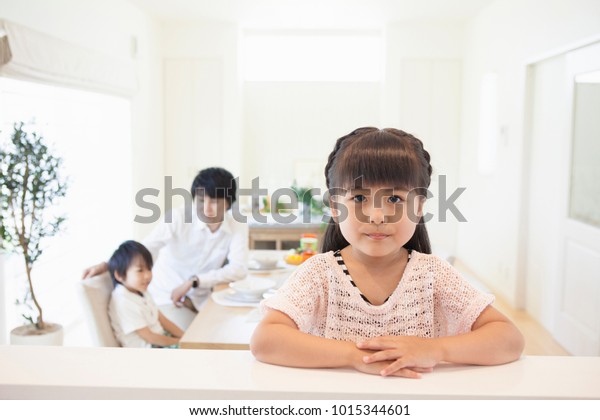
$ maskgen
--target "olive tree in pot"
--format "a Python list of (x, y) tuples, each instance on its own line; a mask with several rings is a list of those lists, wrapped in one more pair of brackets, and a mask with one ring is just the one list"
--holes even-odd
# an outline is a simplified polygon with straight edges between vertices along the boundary
[(26, 129), (24, 122), (15, 123), (10, 142), (0, 145), (0, 229), (1, 247), (4, 251), (18, 253), (23, 259), (28, 286), (25, 300), (33, 302), (37, 316), (34, 321), (33, 316), (22, 314), (29, 323), (11, 330), (11, 344), (41, 344), (62, 345), (63, 331), (61, 325), (44, 322), (43, 312), (34, 290), (32, 276), (34, 265), (42, 254), (44, 240), (58, 233), (63, 225), (64, 217), (52, 215), (53, 205), (61, 198), (65, 196), (67, 185), (66, 180), (61, 177), (59, 172), (63, 159), (54, 155), (45, 143), (43, 137)]

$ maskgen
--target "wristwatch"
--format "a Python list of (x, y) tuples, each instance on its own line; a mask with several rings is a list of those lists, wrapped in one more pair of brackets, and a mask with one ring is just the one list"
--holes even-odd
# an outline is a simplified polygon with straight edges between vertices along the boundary
[(199, 279), (195, 274), (188, 279), (192, 281), (192, 288), (197, 288), (199, 285)]

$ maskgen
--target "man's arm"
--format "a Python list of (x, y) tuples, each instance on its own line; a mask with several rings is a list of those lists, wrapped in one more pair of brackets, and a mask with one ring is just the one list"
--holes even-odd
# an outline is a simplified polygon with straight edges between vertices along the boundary
[[(144, 238), (143, 244), (150, 252), (154, 261), (155, 261), (161, 248), (171, 240), (173, 233), (172, 226), (166, 223), (161, 221), (145, 239)], [(102, 274), (108, 271), (108, 263), (105, 261), (84, 269), (82, 275), (82, 279), (90, 278), (91, 277)]]
[(104, 273), (108, 271), (108, 263), (106, 262), (102, 262), (100, 263), (95, 265), (87, 268), (83, 271), (82, 275), (82, 279), (84, 279), (96, 276)]
[[(234, 230), (231, 242), (227, 254), (227, 262), (223, 267), (203, 273), (196, 273), (199, 280), (199, 287), (204, 288), (211, 288), (217, 284), (227, 282), (243, 279), (247, 274), (248, 246), (248, 225), (239, 223), (232, 224)], [(191, 281), (189, 285), (191, 289)]]
[(165, 220), (161, 220), (153, 229), (150, 233), (141, 243), (148, 249), (152, 256), (153, 262), (155, 262), (161, 249), (173, 240), (173, 237), (177, 228), (182, 221), (179, 213), (173, 211), (171, 214), (172, 221), (168, 224)]
[(171, 300), (175, 306), (182, 306), (182, 299), (193, 290), (195, 280), (198, 288), (209, 289), (218, 284), (243, 279), (247, 274), (248, 244), (248, 227), (244, 224), (233, 224), (234, 230), (227, 254), (227, 263), (223, 267), (211, 270), (207, 272), (195, 274), (171, 291)]

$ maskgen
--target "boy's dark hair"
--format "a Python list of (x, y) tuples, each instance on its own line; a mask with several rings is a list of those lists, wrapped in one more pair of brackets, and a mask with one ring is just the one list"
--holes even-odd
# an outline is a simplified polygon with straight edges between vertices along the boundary
[(114, 287), (119, 283), (114, 273), (118, 273), (121, 277), (125, 276), (127, 270), (136, 258), (141, 256), (149, 270), (152, 269), (153, 263), (152, 255), (146, 247), (140, 243), (132, 240), (129, 240), (122, 243), (113, 253), (108, 262), (108, 268)]
[[(387, 128), (382, 130), (371, 127), (363, 127), (355, 130), (351, 133), (338, 139), (325, 168), (325, 175), (328, 189), (333, 196), (335, 189), (351, 189), (357, 179), (372, 185), (383, 184), (391, 184), (426, 197), (431, 178), (432, 170), (429, 153), (425, 150), (421, 141), (412, 135), (396, 129)], [(338, 225), (332, 218), (325, 232), (321, 248), (323, 252), (340, 250), (350, 245), (343, 236)], [(405, 246), (408, 250), (413, 249), (422, 253), (431, 254), (431, 247), (427, 231), (422, 216), (412, 237)]]
[(202, 170), (199, 172), (193, 181), (191, 189), (192, 198), (195, 198), (196, 194), (199, 189), (212, 198), (226, 198), (230, 208), (236, 200), (237, 187), (236, 182), (232, 174), (224, 168), (216, 167), (211, 167)]

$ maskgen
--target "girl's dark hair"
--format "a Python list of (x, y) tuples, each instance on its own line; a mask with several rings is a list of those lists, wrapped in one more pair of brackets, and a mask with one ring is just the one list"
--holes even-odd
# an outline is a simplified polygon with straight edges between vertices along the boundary
[(195, 198), (198, 189), (203, 189), (205, 194), (212, 198), (226, 198), (230, 208), (236, 200), (237, 184), (232, 174), (224, 168), (216, 167), (211, 167), (199, 171), (192, 184), (191, 189), (192, 198)]
[(152, 269), (153, 261), (151, 254), (145, 246), (138, 242), (131, 240), (129, 240), (122, 243), (114, 252), (108, 262), (108, 267), (111, 278), (115, 287), (119, 283), (115, 276), (117, 272), (120, 276), (124, 277), (128, 268), (137, 257), (141, 256), (149, 270)]
[[(432, 170), (429, 153), (425, 150), (421, 141), (412, 135), (393, 128), (380, 129), (364, 126), (338, 139), (325, 167), (325, 174), (327, 186), (330, 195), (336, 195), (336, 189), (352, 189), (358, 181), (367, 185), (393, 185), (426, 197), (431, 178)], [(337, 223), (331, 218), (324, 235), (321, 248), (323, 252), (339, 250), (349, 245), (343, 236)], [(405, 246), (408, 249), (413, 249), (419, 252), (431, 254), (431, 247), (427, 231), (422, 216), (412, 237)]]

